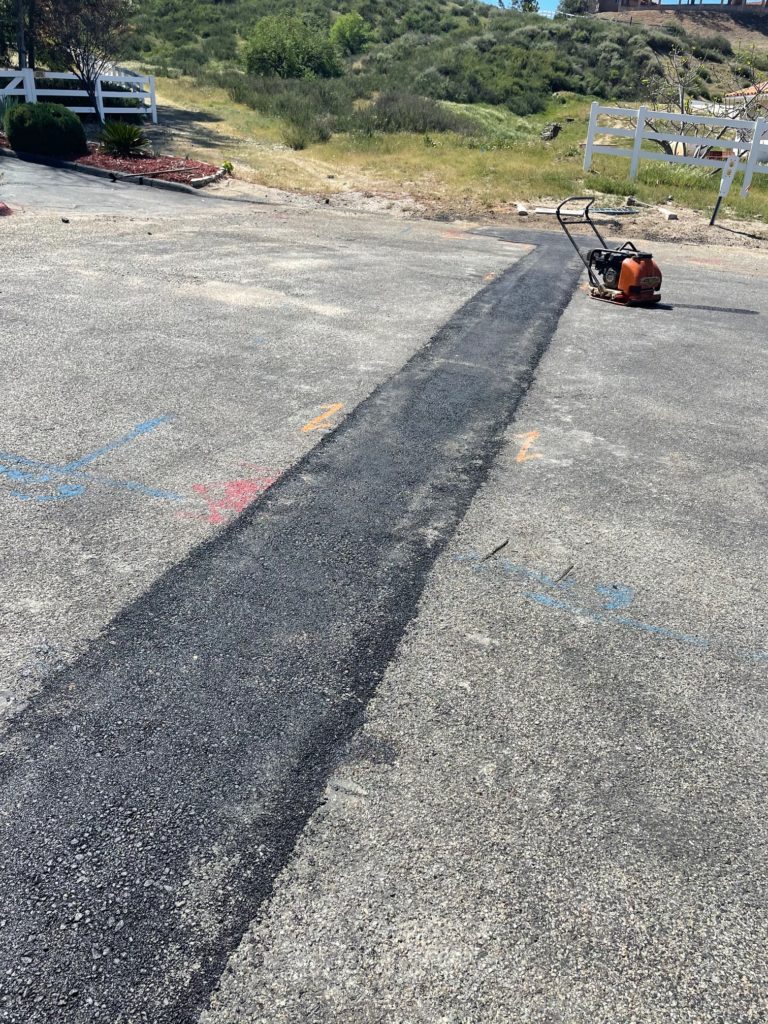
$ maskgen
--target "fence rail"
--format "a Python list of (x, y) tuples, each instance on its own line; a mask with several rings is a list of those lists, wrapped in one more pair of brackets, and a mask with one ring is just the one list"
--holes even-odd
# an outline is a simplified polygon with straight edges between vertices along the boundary
[[(753, 120), (652, 110), (642, 107), (638, 109), (602, 106), (593, 102), (591, 110), (584, 159), (584, 169), (589, 171), (595, 154), (628, 158), (630, 162), (629, 179), (635, 180), (641, 159), (685, 165), (722, 168), (725, 191), (721, 195), (727, 195), (735, 170), (745, 172), (740, 195), (746, 196), (755, 174), (768, 174), (768, 118)], [(670, 122), (674, 125), (719, 129), (718, 135), (700, 135), (695, 132), (656, 131), (655, 122)], [(633, 128), (600, 123), (600, 117), (635, 121)], [(670, 153), (661, 148), (651, 149), (643, 148), (645, 143), (665, 142), (675, 146), (678, 151)], [(614, 145), (596, 139), (604, 137), (633, 140), (631, 146)]]
[[(68, 82), (78, 82), (77, 76), (70, 72), (41, 72), (30, 69), (0, 69), (0, 99), (7, 97), (16, 97), (30, 103), (55, 99), (75, 113), (97, 113), (103, 121), (105, 115), (148, 114), (153, 123), (157, 123), (157, 109), (154, 77), (121, 73), (100, 76), (96, 83), (95, 108), (89, 100), (88, 93), (82, 88), (55, 87), (55, 83)], [(109, 101), (118, 99), (130, 105), (110, 105)], [(65, 101), (87, 99), (86, 104)]]

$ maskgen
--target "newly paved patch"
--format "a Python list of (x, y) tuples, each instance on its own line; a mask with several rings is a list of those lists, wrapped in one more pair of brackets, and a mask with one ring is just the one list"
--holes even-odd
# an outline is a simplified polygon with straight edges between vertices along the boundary
[(224, 203), (223, 214), (167, 218), (74, 217), (65, 225), (55, 215), (17, 216), (3, 221), (5, 268), (0, 290), (5, 335), (0, 360), (4, 399), (0, 411), (0, 540), (6, 553), (0, 602), (1, 712), (13, 710), (56, 665), (75, 656), (82, 645), (162, 573), (236, 515), (310, 449), (380, 383), (395, 372), (462, 303), (528, 250), (499, 241), (478, 239), (434, 225), (404, 225), (398, 221), (291, 214), (277, 208), (236, 208)]
[(442, 1022), (553, 1024), (744, 1024), (768, 1019), (766, 840), (768, 617), (765, 582), (766, 396), (766, 265), (716, 253), (661, 247), (668, 310), (630, 311), (596, 303), (578, 291), (563, 318), (490, 475), (430, 576), (419, 610), (368, 711), (367, 718), (280, 878), (269, 906), (234, 956), (203, 1024), (358, 1024)]
[[(478, 238), (438, 226), (284, 217), (274, 211), (247, 224), (240, 218), (145, 222), (79, 220), (72, 223), (16, 220), (8, 249), (15, 260), (3, 297), (14, 316), (6, 362), (9, 391), (0, 466), (5, 534), (19, 553), (6, 567), (7, 662), (42, 635), (57, 637), (64, 666), (42, 663), (41, 691), (12, 721), (4, 748), (0, 874), (5, 873), (1, 1020), (191, 1021), (282, 865), (415, 606), (425, 573), (472, 497), (572, 287), (576, 272), (566, 269), (544, 308), (535, 283), (561, 269), (562, 253)], [(23, 299), (47, 252), (59, 256), (42, 298)], [(218, 537), (182, 557), (271, 485), (268, 497)], [(463, 297), (477, 293), (421, 353), (401, 368)], [(351, 418), (313, 452), (317, 439), (350, 412)], [(79, 658), (72, 641), (93, 641)]]

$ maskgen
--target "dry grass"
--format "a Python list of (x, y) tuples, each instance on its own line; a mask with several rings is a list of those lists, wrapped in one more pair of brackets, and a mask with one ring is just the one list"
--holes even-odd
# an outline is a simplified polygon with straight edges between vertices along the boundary
[[(662, 203), (670, 194), (678, 204), (703, 211), (713, 208), (719, 180), (699, 170), (647, 163), (636, 182), (627, 181), (628, 161), (598, 156), (592, 171), (585, 174), (581, 166), (590, 100), (573, 97), (556, 98), (546, 114), (524, 119), (493, 108), (460, 107), (481, 121), (483, 130), (475, 141), (450, 134), (420, 135), (335, 135), (329, 142), (316, 144), (296, 153), (281, 143), (282, 122), (232, 102), (222, 88), (202, 88), (187, 79), (158, 79), (162, 125), (154, 143), (171, 152), (213, 162), (233, 161), (238, 177), (272, 187), (325, 194), (351, 190), (412, 198), (434, 210), (467, 217), (506, 212), (514, 201), (548, 200), (586, 191), (621, 197), (631, 192), (646, 202)], [(736, 184), (726, 207), (730, 216), (768, 220), (768, 175), (756, 177), (749, 199), (738, 199)], [(538, 137), (542, 126), (555, 119), (564, 127), (555, 141), (543, 144)]]

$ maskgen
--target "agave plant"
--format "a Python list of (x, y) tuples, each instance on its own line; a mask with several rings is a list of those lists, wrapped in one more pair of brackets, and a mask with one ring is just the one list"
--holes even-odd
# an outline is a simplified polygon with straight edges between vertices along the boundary
[(112, 121), (105, 125), (99, 139), (102, 151), (112, 156), (131, 157), (146, 155), (149, 144), (149, 140), (144, 130), (140, 125), (119, 121)]

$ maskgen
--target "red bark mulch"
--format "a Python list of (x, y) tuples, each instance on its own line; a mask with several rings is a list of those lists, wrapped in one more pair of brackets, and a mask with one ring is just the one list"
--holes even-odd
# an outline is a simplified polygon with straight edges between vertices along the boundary
[(187, 184), (193, 179), (214, 174), (220, 169), (214, 165), (197, 161), (169, 156), (149, 157), (120, 157), (110, 156), (97, 151), (92, 151), (88, 155), (77, 158), (76, 163), (127, 174), (152, 176), (167, 181), (173, 181)]

